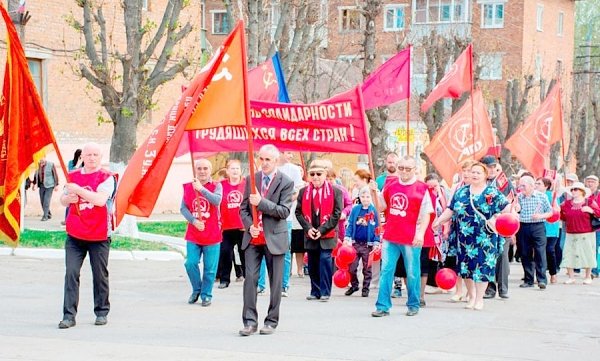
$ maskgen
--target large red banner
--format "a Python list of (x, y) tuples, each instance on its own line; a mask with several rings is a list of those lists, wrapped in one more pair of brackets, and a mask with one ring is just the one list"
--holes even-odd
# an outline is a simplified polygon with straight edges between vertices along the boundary
[[(365, 127), (364, 112), (361, 105), (359, 87), (331, 99), (315, 104), (295, 104), (255, 101), (251, 101), (252, 133), (255, 145), (273, 144), (281, 150), (368, 154), (368, 138)], [(243, 126), (223, 126), (215, 128), (196, 130), (192, 131), (193, 146), (194, 152), (224, 152), (247, 151), (247, 129)], [(189, 152), (188, 137), (184, 137), (176, 155), (180, 156)]]

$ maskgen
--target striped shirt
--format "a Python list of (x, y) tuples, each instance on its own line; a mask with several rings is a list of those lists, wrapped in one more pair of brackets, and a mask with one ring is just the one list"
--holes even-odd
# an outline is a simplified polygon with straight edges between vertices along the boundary
[(522, 193), (518, 193), (518, 201), (521, 207), (520, 216), (520, 223), (543, 223), (546, 219), (541, 219), (535, 220), (531, 217), (535, 214), (546, 213), (551, 212), (551, 207), (546, 195), (534, 189), (534, 192), (529, 196), (527, 196)]

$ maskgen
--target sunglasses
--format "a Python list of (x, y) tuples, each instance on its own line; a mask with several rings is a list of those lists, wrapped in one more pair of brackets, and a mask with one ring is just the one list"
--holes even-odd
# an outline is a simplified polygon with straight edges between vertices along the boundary
[(400, 171), (405, 171), (409, 172), (413, 170), (414, 169), (416, 168), (414, 167), (397, 167), (397, 170)]
[(321, 176), (325, 173), (323, 172), (309, 172), (309, 175), (312, 177), (317, 176)]

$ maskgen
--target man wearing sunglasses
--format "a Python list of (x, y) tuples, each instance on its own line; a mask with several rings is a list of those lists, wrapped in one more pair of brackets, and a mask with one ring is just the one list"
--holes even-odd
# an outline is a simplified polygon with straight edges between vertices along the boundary
[[(242, 315), (244, 328), (239, 331), (240, 336), (249, 336), (256, 333), (258, 325), (258, 314), (256, 306), (257, 296), (257, 288), (260, 266), (263, 257), (265, 258), (270, 282), (270, 302), (267, 315), (264, 321), (264, 326), (259, 333), (263, 335), (269, 335), (274, 333), (279, 321), (279, 310), (282, 294), (282, 286), (284, 267), (284, 257), (289, 248), (288, 239), (288, 229), (286, 219), (290, 213), (294, 184), (292, 180), (282, 172), (277, 170), (278, 161), (280, 154), (277, 148), (270, 144), (260, 147), (258, 164), (262, 170), (255, 174), (256, 189), (250, 190), (250, 178), (246, 179), (244, 195), (240, 208), (240, 214), (245, 230), (242, 245), (245, 257), (245, 279), (243, 287), (243, 308)], [(253, 219), (252, 207), (256, 207), (257, 220)]]
[(430, 216), (434, 211), (427, 184), (416, 179), (416, 161), (413, 157), (405, 156), (399, 160), (397, 169), (399, 173), (398, 181), (391, 182), (385, 187), (381, 196), (381, 206), (385, 214), (386, 223), (384, 227), (381, 271), (378, 297), (376, 303), (376, 311), (372, 312), (373, 317), (389, 316), (389, 311), (392, 306), (391, 293), (397, 261), (402, 254), (404, 261), (407, 275), (408, 307), (407, 316), (414, 316), (419, 312), (421, 283), (420, 256), (427, 228), (429, 224)]
[(342, 191), (326, 180), (327, 174), (327, 163), (322, 160), (315, 160), (311, 163), (308, 173), (310, 184), (299, 191), (296, 210), (296, 216), (305, 233), (305, 240), (304, 245), (308, 255), (308, 266), (311, 283), (311, 292), (307, 300), (319, 300), (326, 303), (330, 298), (331, 292), (333, 267), (331, 254), (338, 241), (336, 231), (343, 206), (343, 198)]

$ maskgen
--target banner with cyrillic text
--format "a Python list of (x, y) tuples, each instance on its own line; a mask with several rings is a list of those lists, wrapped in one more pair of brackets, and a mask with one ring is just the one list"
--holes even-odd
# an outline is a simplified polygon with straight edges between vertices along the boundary
[[(364, 111), (361, 106), (359, 95), (360, 89), (356, 88), (333, 98), (317, 104), (296, 104), (256, 101), (251, 101), (252, 133), (255, 145), (273, 144), (283, 151), (304, 151), (368, 154), (368, 138), (365, 127)], [(192, 148), (196, 152), (224, 152), (247, 151), (247, 129), (243, 126), (225, 126), (216, 128), (196, 130), (192, 131), (194, 144)], [(180, 156), (189, 152), (188, 137), (184, 137), (176, 155)]]

